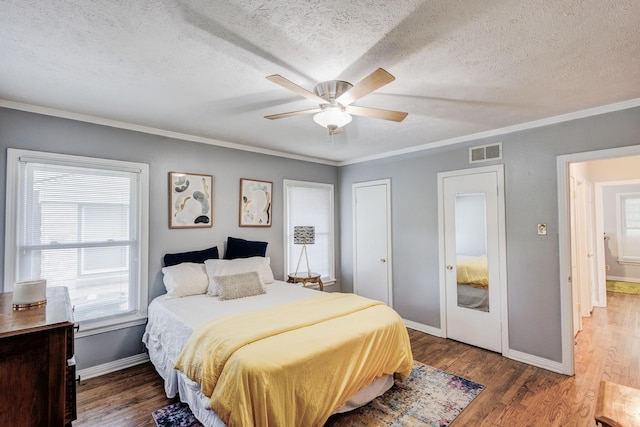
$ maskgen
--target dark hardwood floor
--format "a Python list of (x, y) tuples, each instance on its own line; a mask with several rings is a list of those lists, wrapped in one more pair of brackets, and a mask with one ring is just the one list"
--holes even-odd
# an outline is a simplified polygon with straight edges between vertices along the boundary
[[(608, 308), (595, 308), (592, 317), (584, 319), (584, 329), (576, 337), (576, 376), (570, 377), (537, 368), (461, 343), (435, 337), (409, 329), (414, 358), (419, 361), (485, 385), (485, 389), (460, 415), (451, 426), (595, 426), (593, 419), (598, 386), (601, 378), (640, 389), (640, 295), (608, 294)], [(147, 363), (138, 366), (84, 381), (77, 387), (78, 420), (73, 423), (73, 427), (90, 426), (155, 426), (150, 412), (177, 400), (166, 398), (161, 380), (151, 364)]]

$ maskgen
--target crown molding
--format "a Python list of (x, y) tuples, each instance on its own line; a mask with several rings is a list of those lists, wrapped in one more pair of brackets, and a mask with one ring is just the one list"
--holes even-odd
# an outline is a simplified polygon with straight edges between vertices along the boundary
[(100, 125), (150, 134), (176, 139), (201, 143), (255, 153), (334, 166), (343, 166), (398, 156), (411, 153), (433, 149), (440, 147), (458, 144), (474, 140), (495, 137), (519, 131), (537, 128), (570, 121), (633, 108), (640, 106), (640, 98), (638, 98), (551, 117), (496, 129), (433, 142), (408, 148), (340, 162), (292, 154), (279, 151), (260, 148), (214, 139), (119, 121), (46, 107), (6, 100), (0, 98), (0, 107), (46, 115)]
[(636, 98), (629, 100), (583, 110), (519, 124), (496, 129), (438, 141), (408, 148), (360, 158), (347, 161), (338, 162), (338, 166), (343, 166), (402, 155), (470, 141), (474, 140), (499, 136), (519, 131), (542, 127), (560, 123), (599, 115), (622, 110), (634, 108), (640, 106), (640, 98)]
[(146, 126), (88, 115), (46, 107), (12, 101), (6, 100), (0, 98), (0, 107), (67, 119), (106, 126), (176, 139), (201, 143), (255, 153), (285, 158), (329, 165), (334, 166), (338, 166), (338, 162), (293, 154), (267, 149), (260, 148), (203, 137), (177, 132)]

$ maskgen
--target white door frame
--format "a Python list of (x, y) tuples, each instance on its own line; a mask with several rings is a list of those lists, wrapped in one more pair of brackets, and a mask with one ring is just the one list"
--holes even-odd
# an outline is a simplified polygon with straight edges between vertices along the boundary
[(499, 233), (498, 239), (499, 251), (499, 282), (501, 305), (501, 329), (502, 355), (507, 356), (509, 349), (508, 308), (507, 287), (506, 244), (504, 181), (504, 164), (444, 172), (438, 173), (438, 205), (439, 253), (440, 312), (441, 328), (441, 334), (442, 338), (447, 338), (446, 283), (445, 229), (444, 218), (444, 178), (456, 176), (478, 174), (490, 172), (495, 172), (497, 176), (498, 229)]
[[(393, 262), (392, 258), (391, 211), (391, 179), (382, 179), (378, 180), (354, 183), (352, 185), (352, 253), (354, 265), (357, 259), (357, 239), (356, 232), (357, 228), (356, 219), (356, 192), (357, 188), (367, 187), (381, 185), (386, 185), (387, 227), (387, 252), (386, 256), (387, 270), (388, 296), (389, 307), (393, 307), (393, 293), (392, 268)], [(357, 268), (353, 268), (353, 292), (357, 294), (357, 286), (358, 282), (357, 273)]]
[[(558, 215), (560, 290), (561, 317), (562, 364), (563, 374), (574, 375), (575, 371), (574, 347), (572, 314), (571, 291), (570, 283), (568, 279), (571, 274), (570, 239), (569, 189), (570, 163), (607, 159), (640, 155), (640, 145), (616, 148), (557, 156)], [(598, 269), (603, 268), (599, 264)]]

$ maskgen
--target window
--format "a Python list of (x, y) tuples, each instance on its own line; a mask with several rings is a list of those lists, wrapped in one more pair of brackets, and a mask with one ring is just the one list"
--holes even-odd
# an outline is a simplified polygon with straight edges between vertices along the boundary
[[(316, 183), (300, 181), (284, 180), (284, 200), (285, 260), (285, 274), (294, 272), (300, 259), (302, 249), (302, 245), (294, 244), (294, 226), (315, 226), (315, 243), (307, 246), (307, 253), (310, 267), (312, 271), (320, 274), (323, 282), (335, 281), (334, 260), (334, 186), (330, 184)], [(301, 261), (299, 271), (306, 271), (306, 260)]]
[(142, 322), (145, 317), (148, 299), (147, 292), (148, 165), (39, 152), (9, 149), (7, 159), (7, 229), (5, 259), (5, 291), (10, 291), (16, 281), (47, 279), (47, 286), (64, 286), (68, 288), (76, 322), (81, 324), (80, 334), (87, 329), (102, 332), (105, 328), (114, 329), (114, 325), (127, 326), (131, 322)]
[(618, 262), (622, 264), (640, 264), (640, 193), (622, 193), (617, 195), (618, 207)]

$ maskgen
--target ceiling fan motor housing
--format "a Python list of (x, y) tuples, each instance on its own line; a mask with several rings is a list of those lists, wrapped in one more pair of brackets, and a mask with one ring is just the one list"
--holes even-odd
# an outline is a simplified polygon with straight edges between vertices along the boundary
[[(354, 86), (348, 82), (339, 80), (331, 80), (317, 84), (314, 90), (317, 95), (329, 102), (332, 106), (336, 106), (335, 100), (341, 95), (346, 92)], [(320, 106), (324, 108), (327, 104)]]

